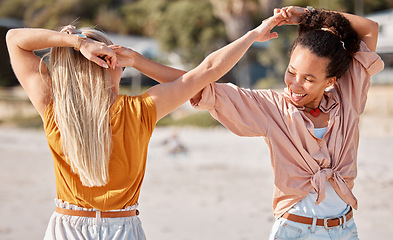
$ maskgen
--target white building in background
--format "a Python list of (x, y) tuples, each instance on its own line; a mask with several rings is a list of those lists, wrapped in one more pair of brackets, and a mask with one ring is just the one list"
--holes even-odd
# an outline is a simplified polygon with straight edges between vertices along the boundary
[(384, 11), (374, 13), (367, 16), (370, 19), (379, 23), (379, 35), (376, 52), (379, 54), (384, 61), (385, 65), (385, 69), (379, 73), (374, 76), (372, 82), (375, 84), (393, 84), (393, 9), (389, 9)]

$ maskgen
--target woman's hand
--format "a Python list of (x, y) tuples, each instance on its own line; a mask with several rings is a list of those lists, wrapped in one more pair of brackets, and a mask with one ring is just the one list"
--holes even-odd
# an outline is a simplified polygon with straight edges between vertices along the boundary
[(112, 67), (114, 70), (117, 65), (117, 56), (115, 52), (108, 46), (104, 43), (92, 40), (93, 39), (86, 39), (82, 42), (80, 50), (81, 54), (89, 60), (93, 62), (94, 62), (100, 66), (106, 68)]
[(283, 21), (278, 24), (279, 26), (286, 25), (294, 25), (299, 24), (302, 16), (307, 10), (305, 8), (294, 6), (290, 6), (288, 7), (284, 7), (280, 9), (278, 8), (274, 9), (274, 15), (279, 14), (281, 13), (285, 19), (285, 21)]
[(117, 66), (122, 67), (134, 67), (135, 59), (135, 53), (137, 53), (133, 50), (122, 46), (116, 45), (112, 45), (108, 47), (116, 54), (117, 58)]
[[(117, 64), (116, 54), (105, 44), (101, 42), (95, 41), (91, 39), (85, 39), (82, 43), (80, 49), (81, 54), (89, 60), (94, 62), (100, 66), (106, 68), (110, 67), (114, 69)], [(62, 33), (66, 33), (72, 35), (77, 33), (77, 28), (72, 25), (68, 25), (63, 27), (60, 31)]]
[(75, 26), (71, 25), (69, 25), (62, 27), (63, 28), (59, 31), (62, 33), (72, 34), (76, 34), (76, 30), (77, 30)]
[(284, 16), (280, 11), (272, 16), (264, 20), (261, 25), (254, 29), (253, 31), (256, 31), (258, 34), (257, 38), (254, 40), (260, 42), (264, 42), (274, 38), (278, 38), (278, 34), (275, 32), (270, 32), (275, 26), (279, 26), (279, 24), (286, 20)]

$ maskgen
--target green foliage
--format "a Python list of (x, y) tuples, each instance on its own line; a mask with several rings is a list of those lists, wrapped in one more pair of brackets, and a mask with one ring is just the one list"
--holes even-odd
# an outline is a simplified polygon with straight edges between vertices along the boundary
[(207, 54), (220, 47), (225, 43), (225, 30), (222, 22), (214, 17), (211, 6), (208, 0), (192, 1), (194, 0), (179, 0), (175, 1), (163, 0), (140, 0), (122, 7), (121, 12), (124, 16), (125, 22), (129, 33), (141, 34), (157, 38), (160, 42), (163, 49), (169, 51), (176, 51), (182, 58), (184, 63), (193, 66), (202, 61)]
[(306, 7), (307, 6), (312, 6), (316, 8), (320, 8), (332, 10), (344, 10), (346, 5), (344, 4), (347, 3), (352, 2), (353, 5), (353, 0), (348, 1), (338, 0), (284, 0), (283, 2), (283, 6), (290, 6), (290, 5)]
[(28, 6), (30, 1), (28, 0), (3, 0), (0, 4), (0, 17), (10, 18), (23, 19), (24, 17), (24, 13)]
[(184, 62), (189, 64), (194, 65), (202, 61), (207, 54), (215, 50), (222, 45), (225, 38), (225, 33), (223, 23), (214, 17), (210, 3), (207, 1), (202, 1), (182, 0), (180, 1), (175, 1), (169, 5), (167, 9), (162, 16), (162, 20), (156, 35), (165, 50), (176, 51), (180, 54)]
[(123, 24), (125, 24), (127, 31), (127, 33), (143, 35), (153, 37), (158, 28), (161, 21), (162, 16), (171, 1), (167, 0), (141, 0), (125, 5), (120, 8), (120, 12), (124, 20)]
[(199, 112), (187, 115), (182, 118), (174, 118), (173, 119), (171, 115), (168, 115), (157, 122), (157, 126), (186, 126), (207, 127), (211, 127), (220, 126), (220, 123), (212, 117), (211, 116), (207, 111), (202, 111), (204, 112)]
[(316, 8), (323, 8), (331, 10), (341, 10), (350, 13), (355, 13), (355, 5), (363, 1), (364, 7), (364, 14), (368, 14), (372, 12), (385, 10), (393, 7), (393, 0), (345, 0), (347, 1), (341, 0), (284, 0), (282, 5), (285, 6), (293, 5), (298, 6), (312, 6)]
[[(125, 34), (143, 35), (156, 38), (160, 42), (163, 49), (169, 51), (178, 53), (181, 57), (184, 65), (190, 68), (201, 62), (206, 55), (224, 45), (227, 41), (224, 23), (215, 17), (211, 3), (212, 0), (87, 0), (0, 0), (0, 17), (23, 19), (27, 27), (42, 27), (52, 29), (57, 29), (61, 26), (72, 24), (79, 26), (95, 26), (107, 32), (113, 32)], [(281, 80), (287, 63), (287, 55), (288, 49), (296, 33), (296, 27), (278, 27), (280, 37), (272, 41), (271, 46), (256, 53), (256, 59), (263, 65), (273, 70), (268, 73), (268, 78), (276, 78)], [(326, 8), (334, 10), (344, 10), (348, 12), (354, 12), (355, 2), (360, 0), (282, 0), (281, 6), (297, 5), (305, 7), (309, 5), (319, 8)], [(393, 8), (393, 0), (363, 0), (365, 13)], [(242, 0), (253, 5), (252, 17), (255, 26), (259, 24), (262, 16), (260, 12), (263, 7), (259, 5), (262, 1), (252, 0)]]
[(6, 17), (23, 19), (25, 23), (28, 27), (42, 27), (52, 29), (56, 29), (62, 26), (70, 24), (77, 20), (84, 25), (93, 25), (94, 18), (98, 13), (100, 8), (96, 6), (108, 6), (111, 0), (35, 0), (2, 0), (0, 7), (0, 17)]
[(97, 14), (94, 19), (94, 25), (98, 26), (100, 30), (101, 29), (107, 32), (111, 32), (123, 34), (127, 34), (128, 32), (127, 25), (126, 27), (123, 23), (124, 21), (122, 17), (117, 9), (111, 8), (105, 5), (98, 7), (98, 11)]

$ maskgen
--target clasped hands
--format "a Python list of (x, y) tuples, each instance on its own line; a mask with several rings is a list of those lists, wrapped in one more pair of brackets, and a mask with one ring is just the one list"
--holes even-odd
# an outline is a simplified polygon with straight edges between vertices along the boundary
[[(102, 67), (115, 69), (116, 66), (121, 67), (134, 66), (134, 57), (135, 51), (129, 48), (117, 45), (108, 45), (88, 38), (82, 42), (80, 49), (81, 54), (89, 60), (94, 62)], [(274, 9), (274, 14), (262, 22), (262, 24), (255, 29), (259, 35), (256, 39), (256, 41), (266, 41), (278, 36), (276, 32), (271, 33), (270, 31), (276, 26), (298, 24), (302, 16), (306, 10), (300, 7), (290, 6), (291, 7), (286, 7)], [(62, 28), (60, 32), (70, 34), (77, 34), (78, 32), (75, 26), (69, 25)]]
[[(133, 66), (134, 62), (133, 54), (136, 53), (131, 49), (117, 45), (108, 45), (104, 43), (91, 39), (87, 36), (88, 38), (83, 41), (81, 45), (80, 50), (81, 54), (89, 60), (97, 64), (102, 67), (107, 68), (115, 69), (116, 67), (120, 67)], [(61, 33), (74, 34), (82, 33), (77, 30), (75, 26), (69, 25), (64, 27), (60, 31)]]

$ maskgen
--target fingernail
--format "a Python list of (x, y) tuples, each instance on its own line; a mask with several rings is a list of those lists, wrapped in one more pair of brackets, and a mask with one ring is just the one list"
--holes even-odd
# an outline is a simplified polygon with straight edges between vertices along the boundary
[(105, 68), (109, 68), (109, 66), (105, 63), (104, 62), (102, 66)]

